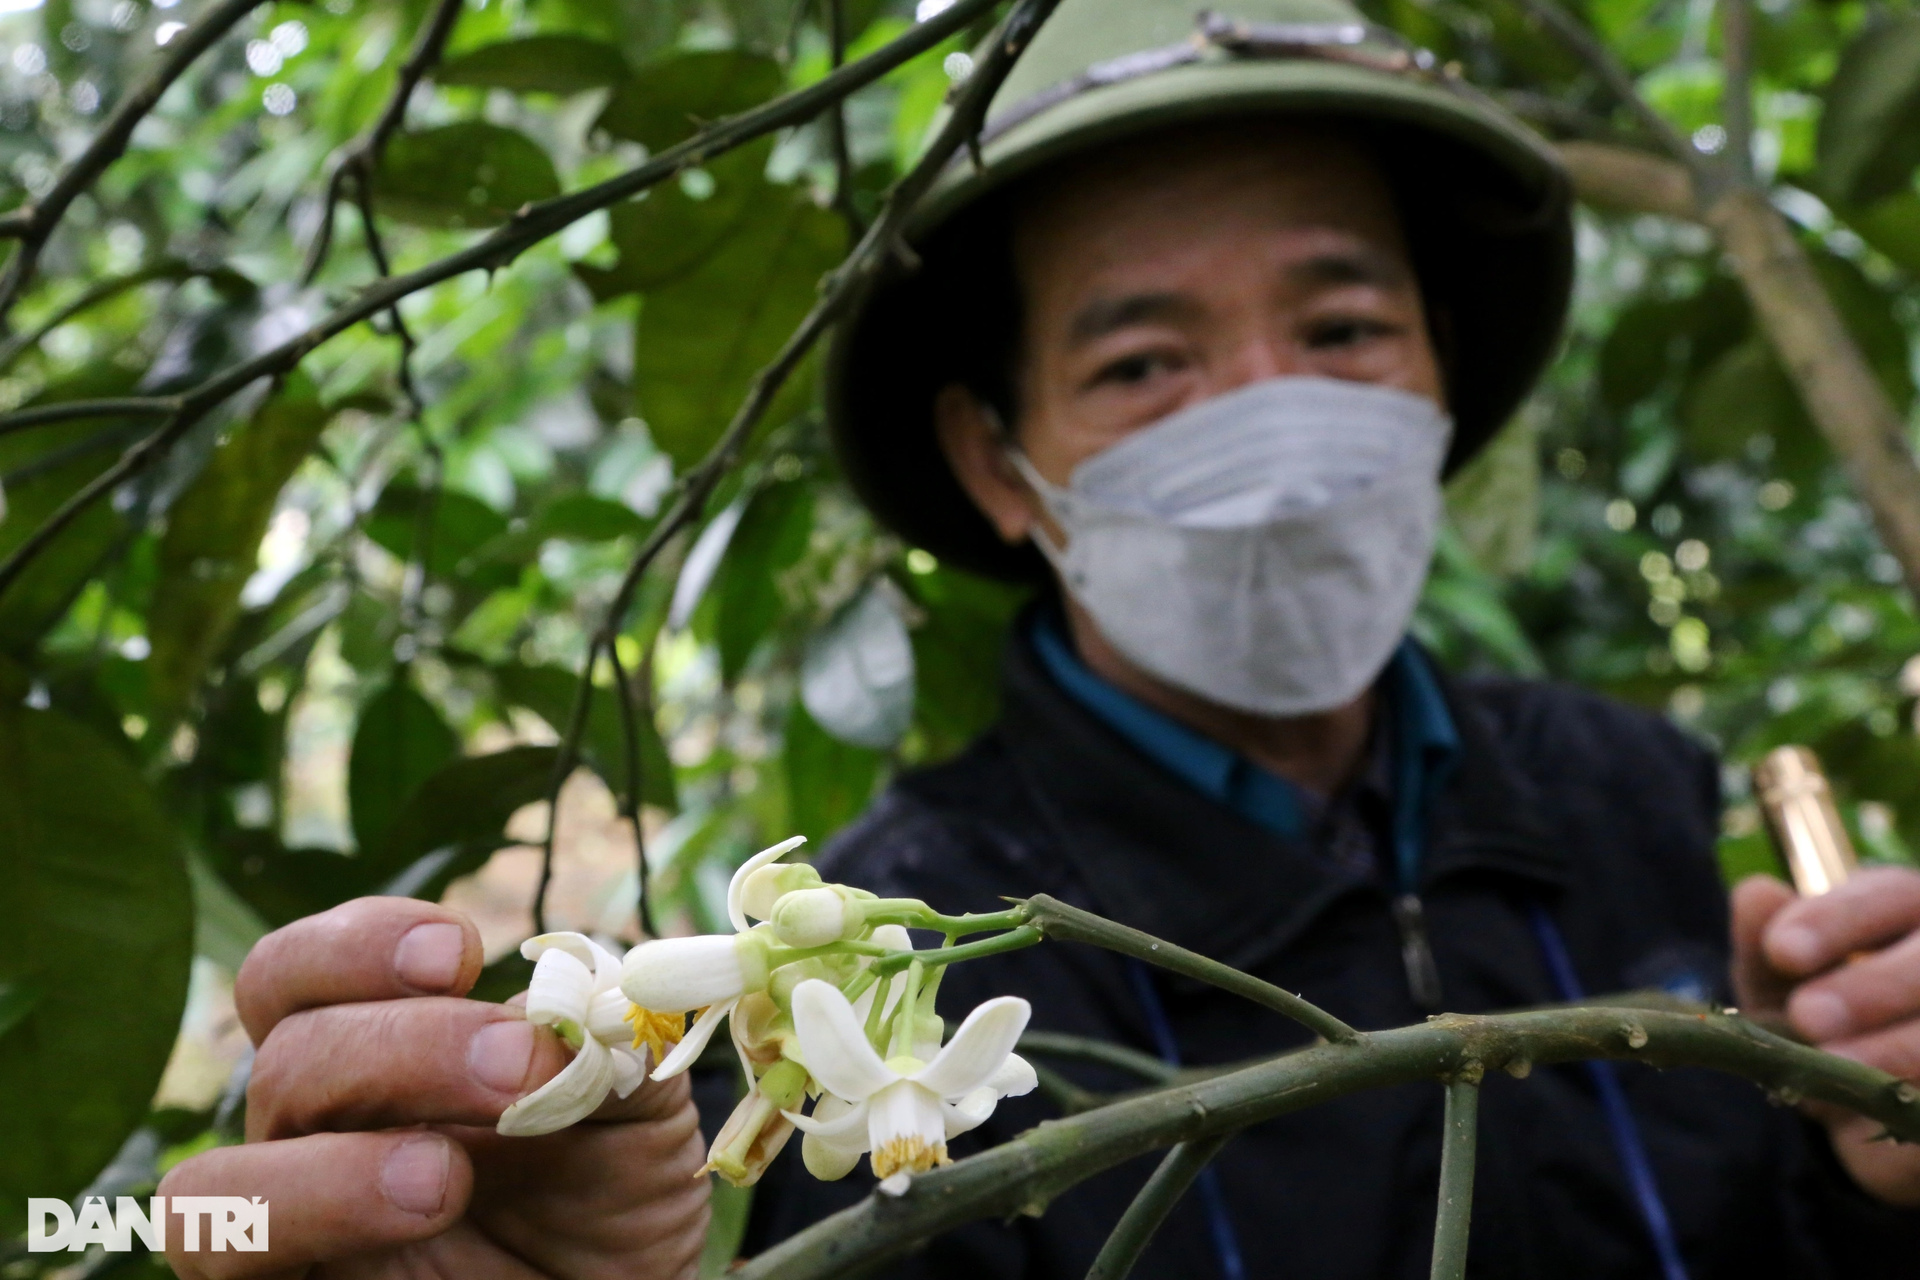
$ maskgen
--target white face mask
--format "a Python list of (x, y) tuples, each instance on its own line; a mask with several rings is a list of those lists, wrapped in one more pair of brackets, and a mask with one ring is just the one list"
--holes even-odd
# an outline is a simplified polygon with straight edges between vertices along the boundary
[(1441, 509), (1440, 475), (1451, 436), (1451, 421), (1431, 400), (1404, 391), (1342, 380), (1290, 376), (1249, 384), (1170, 415), (1079, 464), (1065, 489), (1047, 482), (1016, 449), (1009, 454), (1067, 540), (1062, 548), (1037, 529), (1034, 536), (1070, 592), (1119, 652), (1157, 678), (1221, 705), (1257, 714), (1292, 715), (1328, 710), (1356, 698), (1379, 673), (1404, 634), (1430, 565)]

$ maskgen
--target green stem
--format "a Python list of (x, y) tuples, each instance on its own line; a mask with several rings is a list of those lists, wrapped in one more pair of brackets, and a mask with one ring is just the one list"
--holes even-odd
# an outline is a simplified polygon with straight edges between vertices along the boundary
[(1443, 1146), (1431, 1268), (1431, 1280), (1465, 1280), (1477, 1143), (1477, 1118), (1479, 1098), (1479, 1073), (1470, 1071), (1447, 1083), (1443, 1133)]
[(1125, 1280), (1165, 1219), (1195, 1179), (1233, 1134), (1225, 1133), (1173, 1146), (1117, 1223), (1088, 1272), (1086, 1280)]
[(1017, 1047), (1023, 1055), (1038, 1055), (1099, 1063), (1155, 1083), (1166, 1083), (1179, 1078), (1180, 1070), (1150, 1055), (1110, 1042), (1052, 1032), (1028, 1030), (1021, 1037)]
[(1703, 1011), (1573, 1007), (1478, 1017), (1443, 1015), (1425, 1023), (1299, 1050), (1220, 1075), (1121, 1099), (1091, 1111), (1050, 1122), (988, 1151), (917, 1177), (904, 1197), (876, 1196), (815, 1224), (748, 1262), (731, 1280), (818, 1280), (850, 1274), (909, 1251), (916, 1243), (973, 1220), (1043, 1212), (1050, 1199), (1081, 1180), (1157, 1148), (1226, 1133), (1358, 1092), (1423, 1080), (1453, 1078), (1473, 1068), (1519, 1072), (1535, 1064), (1606, 1058), (1632, 1059), (1660, 1068), (1706, 1067), (1748, 1078), (1782, 1098), (1824, 1101), (1873, 1118), (1900, 1140), (1920, 1143), (1920, 1090), (1876, 1069), (1786, 1041), (1736, 1017)]
[(1283, 1014), (1331, 1043), (1358, 1043), (1361, 1034), (1339, 1019), (1298, 996), (1214, 960), (1042, 895), (1027, 899), (1028, 923), (1050, 938), (1087, 943), (1111, 950), (1224, 989)]
[(940, 966), (1020, 949), (1037, 944), (1044, 939), (1040, 929), (1028, 926), (1022, 926), (990, 938), (949, 948), (909, 951), (893, 951), (874, 963), (870, 971), (881, 977), (890, 976), (917, 962), (929, 966)]

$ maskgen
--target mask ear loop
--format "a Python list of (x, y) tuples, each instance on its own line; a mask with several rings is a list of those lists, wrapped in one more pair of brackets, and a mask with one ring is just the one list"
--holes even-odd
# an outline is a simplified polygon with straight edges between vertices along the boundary
[[(1062, 517), (1071, 509), (1072, 500), (1069, 494), (1040, 475), (992, 405), (983, 403), (981, 407), (999, 439), (1002, 455), (1033, 491), (1047, 514), (1064, 528), (1068, 521)], [(1064, 578), (1068, 572), (1065, 563), (1065, 549), (1053, 540), (1042, 524), (1036, 523), (1028, 535)]]

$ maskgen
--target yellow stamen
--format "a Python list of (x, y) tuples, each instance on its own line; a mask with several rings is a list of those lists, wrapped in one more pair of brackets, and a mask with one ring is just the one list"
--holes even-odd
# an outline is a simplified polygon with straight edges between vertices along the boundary
[(916, 1134), (892, 1138), (873, 1150), (871, 1157), (872, 1170), (876, 1177), (884, 1179), (903, 1169), (915, 1174), (926, 1173), (936, 1165), (951, 1164), (944, 1141), (930, 1146)]
[(665, 1059), (671, 1046), (677, 1045), (684, 1037), (686, 1024), (684, 1014), (661, 1014), (632, 1003), (623, 1020), (634, 1025), (633, 1048), (640, 1049), (643, 1045), (649, 1049), (652, 1061), (656, 1066)]

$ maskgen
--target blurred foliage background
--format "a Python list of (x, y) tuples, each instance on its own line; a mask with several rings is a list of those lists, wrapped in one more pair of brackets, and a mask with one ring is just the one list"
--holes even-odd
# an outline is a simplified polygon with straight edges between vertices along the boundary
[[(496, 272), (466, 274), (407, 299), (408, 377), (390, 321), (359, 325), (207, 417), (164, 459), (66, 529), (0, 599), (0, 1098), (0, 1238), (20, 1236), (27, 1195), (143, 1194), (167, 1164), (237, 1133), (246, 1058), (226, 994), (240, 958), (265, 930), (364, 892), (441, 895), (480, 914), (494, 957), (482, 995), (516, 990), (557, 753), (590, 635), (635, 550), (911, 156), (981, 27), (916, 58), (846, 103), (843, 146), (826, 121), (787, 130), (569, 227)], [(1781, 741), (1812, 744), (1830, 764), (1863, 851), (1898, 861), (1920, 848), (1920, 628), (1900, 577), (1703, 228), (1656, 217), (1581, 214), (1579, 300), (1563, 358), (1531, 405), (1450, 490), (1451, 519), (1415, 629), (1455, 669), (1568, 679), (1664, 711), (1725, 753), (1728, 874), (1771, 865), (1742, 765)], [(374, 126), (430, 8), (419, 0), (258, 3), (172, 87), (53, 236), (0, 341), (0, 411), (180, 389), (296, 333), (380, 270), (402, 272), (456, 250), (521, 206), (614, 175), (715, 119), (821, 78), (833, 59), (829, 13), (804, 0), (467, 0), (371, 179), (379, 255), (351, 198), (336, 212), (331, 253), (310, 285), (302, 268), (327, 216), (329, 160)], [(639, 717), (639, 795), (655, 921), (664, 932), (719, 928), (726, 876), (749, 851), (795, 831), (821, 841), (858, 814), (895, 771), (954, 753), (993, 719), (999, 646), (1018, 593), (954, 571), (879, 530), (850, 499), (825, 448), (811, 371), (802, 370), (706, 510), (647, 577), (616, 646)], [(1755, 19), (1755, 164), (1887, 393), (1911, 416), (1920, 311), (1920, 12), (1898, 3), (1759, 0)], [(116, 105), (198, 16), (194, 0), (0, 0), (0, 212), (44, 196)], [(1630, 139), (1634, 124), (1593, 74), (1508, 0), (1373, 0), (1369, 15), (1437, 53), (1556, 138)], [(633, 940), (638, 930), (630, 767), (615, 698), (599, 696), (583, 731), (584, 766), (560, 794), (551, 921)], [(1589, 0), (1580, 12), (1660, 112), (1707, 154), (1726, 146), (1719, 21), (1704, 0)], [(10, 551), (145, 429), (136, 419), (91, 418), (0, 433), (0, 555)], [(879, 48), (917, 20), (898, 0), (845, 0), (849, 55)], [(36, 1273), (18, 1238), (0, 1256), (5, 1275)], [(157, 1264), (91, 1254), (92, 1272)]]

